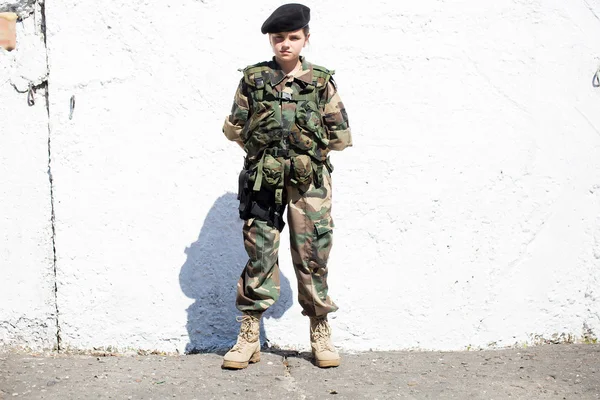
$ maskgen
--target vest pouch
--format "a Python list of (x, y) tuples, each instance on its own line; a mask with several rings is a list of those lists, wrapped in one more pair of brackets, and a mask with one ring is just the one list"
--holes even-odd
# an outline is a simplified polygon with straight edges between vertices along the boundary
[(274, 157), (265, 153), (263, 163), (263, 180), (271, 189), (275, 189), (279, 187), (283, 181), (284, 177), (284, 165)]
[(323, 127), (321, 119), (322, 116), (316, 103), (312, 101), (304, 101), (298, 103), (296, 109), (296, 124), (301, 130), (310, 132), (315, 138), (319, 142), (326, 146), (328, 145), (329, 141), (326, 137), (324, 128)]
[(241, 135), (244, 143), (244, 147), (249, 157), (255, 160), (265, 148), (269, 147), (272, 143), (276, 143), (280, 141), (282, 137), (281, 129), (281, 124), (277, 117), (273, 104), (266, 102), (262, 102), (253, 104), (249, 119), (244, 128)]
[(298, 103), (296, 109), (296, 122), (298, 125), (300, 127), (311, 132), (316, 132), (321, 125), (321, 115), (315, 102), (311, 101), (302, 101)]
[(313, 174), (311, 157), (307, 155), (299, 155), (294, 157), (293, 156), (294, 175), (295, 179), (299, 184), (303, 185), (307, 185), (311, 183)]
[(267, 102), (260, 102), (254, 104), (250, 114), (249, 112), (249, 118), (243, 130), (242, 135), (247, 138), (258, 129), (265, 131), (276, 129), (280, 127), (280, 123), (275, 116), (275, 112), (272, 104)]

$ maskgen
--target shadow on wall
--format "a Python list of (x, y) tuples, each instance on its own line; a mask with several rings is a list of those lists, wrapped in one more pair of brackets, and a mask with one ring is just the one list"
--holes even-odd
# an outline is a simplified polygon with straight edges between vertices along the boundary
[[(243, 244), (242, 231), (242, 222), (238, 216), (238, 201), (235, 194), (227, 193), (217, 199), (207, 215), (197, 240), (185, 249), (187, 258), (180, 271), (179, 280), (182, 292), (196, 301), (187, 308), (187, 327), (189, 342), (186, 348), (186, 353), (208, 352), (227, 349), (236, 341), (239, 326), (235, 317), (241, 313), (235, 308), (236, 287), (238, 279), (248, 258)], [(281, 273), (281, 295), (277, 303), (264, 314), (263, 318), (280, 318), (292, 305), (293, 300), (289, 280)], [(261, 323), (261, 340), (268, 343), (268, 337)]]

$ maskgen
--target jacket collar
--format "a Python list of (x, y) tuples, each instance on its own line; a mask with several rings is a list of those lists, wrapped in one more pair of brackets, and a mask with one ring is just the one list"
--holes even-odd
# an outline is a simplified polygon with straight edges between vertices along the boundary
[[(301, 68), (301, 72), (295, 76), (295, 79), (299, 80), (307, 84), (312, 84), (313, 76), (313, 69), (311, 64), (302, 56), (300, 56)], [(271, 70), (270, 80), (272, 87), (274, 87), (281, 83), (285, 76), (281, 68), (277, 63), (274, 56), (273, 59), (269, 62), (269, 66)]]

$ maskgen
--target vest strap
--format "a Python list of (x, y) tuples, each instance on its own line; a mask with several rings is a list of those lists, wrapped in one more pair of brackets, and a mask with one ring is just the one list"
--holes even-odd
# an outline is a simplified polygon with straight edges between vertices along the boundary
[(323, 163), (317, 163), (313, 161), (312, 160), (312, 164), (314, 173), (314, 185), (316, 188), (320, 188), (322, 186), (323, 182)]
[(257, 167), (257, 174), (253, 188), (253, 191), (257, 192), (260, 191), (261, 185), (262, 187), (263, 173), (264, 159), (265, 153), (263, 153)]

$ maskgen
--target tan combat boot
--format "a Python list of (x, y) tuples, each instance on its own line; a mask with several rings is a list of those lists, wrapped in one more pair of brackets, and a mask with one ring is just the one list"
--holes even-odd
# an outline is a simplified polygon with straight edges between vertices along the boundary
[(236, 343), (229, 352), (226, 353), (223, 360), (222, 368), (229, 369), (242, 369), (247, 367), (249, 363), (255, 363), (260, 361), (260, 342), (259, 338), (260, 314), (254, 315), (247, 314), (236, 318), (241, 324), (240, 331)]
[(315, 359), (316, 365), (321, 368), (332, 367), (336, 367), (340, 365), (340, 357), (331, 340), (331, 330), (326, 317), (317, 318), (311, 317), (310, 320), (310, 335), (312, 351)]

